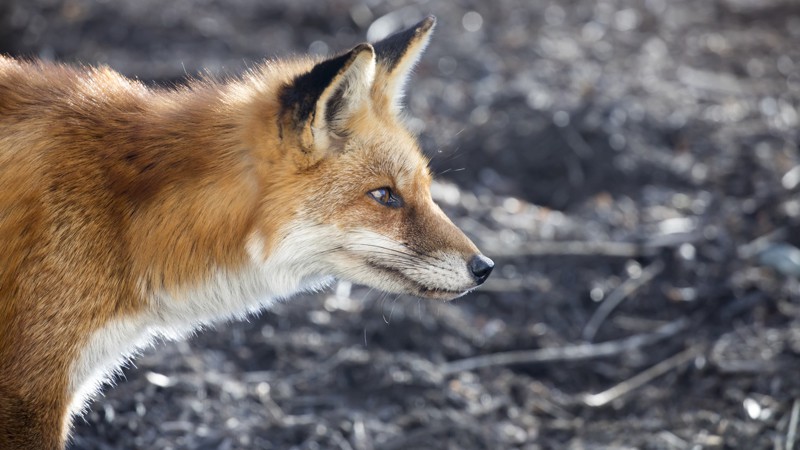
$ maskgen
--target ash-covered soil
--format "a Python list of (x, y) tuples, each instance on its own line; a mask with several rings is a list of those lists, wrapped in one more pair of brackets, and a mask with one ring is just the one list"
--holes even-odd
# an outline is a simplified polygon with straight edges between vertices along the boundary
[(0, 4), (0, 52), (110, 66), (127, 75), (168, 85), (206, 70), (215, 75), (235, 74), (263, 58), (306, 52), (331, 53), (411, 23), (432, 12), (440, 19), (436, 34), (410, 86), (409, 111), (441, 181), (434, 189), (435, 199), (499, 266), (484, 289), (450, 304), (376, 294), (357, 287), (293, 300), (245, 323), (221, 324), (184, 342), (161, 344), (145, 353), (76, 423), (71, 449), (661, 449), (795, 449), (800, 406), (800, 195), (798, 108), (800, 92), (800, 7), (794, 0), (525, 0), (439, 2), (377, 1), (139, 0), (16, 0)]

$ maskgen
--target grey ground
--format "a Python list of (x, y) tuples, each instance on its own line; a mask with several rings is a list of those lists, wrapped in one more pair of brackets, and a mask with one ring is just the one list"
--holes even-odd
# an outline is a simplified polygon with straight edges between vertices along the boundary
[(424, 2), (284, 1), (232, 0), (162, 1), (8, 0), (0, 5), (0, 52), (73, 62), (107, 64), (129, 76), (168, 85), (205, 70), (217, 75), (235, 74), (263, 58), (297, 53), (338, 51), (432, 13), (440, 19), (436, 34), (410, 87), (409, 111), (441, 181), (433, 195), (499, 266), (484, 290), (449, 305), (371, 293), (359, 288), (297, 299), (247, 322), (220, 325), (185, 342), (161, 344), (145, 353), (78, 421), (70, 449), (617, 449), (794, 449), (800, 405), (800, 298), (798, 105), (800, 87), (800, 5), (791, 0), (497, 1)]

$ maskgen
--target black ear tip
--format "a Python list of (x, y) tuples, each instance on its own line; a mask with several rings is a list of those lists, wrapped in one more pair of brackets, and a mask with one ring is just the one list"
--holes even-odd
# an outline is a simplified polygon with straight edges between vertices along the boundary
[(424, 19), (417, 25), (418, 26), (413, 27), (422, 32), (426, 32), (431, 29), (435, 26), (437, 20), (434, 15), (429, 15)]
[(376, 53), (371, 43), (361, 43), (356, 46), (348, 53), (352, 55), (352, 59), (356, 57), (362, 53), (365, 52)]

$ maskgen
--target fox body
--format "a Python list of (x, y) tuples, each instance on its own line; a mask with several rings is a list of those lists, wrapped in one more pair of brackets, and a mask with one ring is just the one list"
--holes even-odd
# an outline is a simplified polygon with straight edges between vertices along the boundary
[(338, 277), (387, 291), (445, 300), (464, 294), (484, 281), (493, 266), (433, 203), (428, 190), (431, 178), (425, 158), (398, 116), (405, 80), (428, 41), (435, 21), (430, 17), (410, 29), (328, 59), (303, 58), (267, 62), (236, 79), (223, 82), (200, 79), (177, 89), (152, 89), (105, 68), (83, 69), (0, 57), (0, 449), (58, 449), (64, 447), (72, 419), (107, 376), (154, 336), (177, 337), (209, 321), (245, 315), (298, 292), (322, 288)]

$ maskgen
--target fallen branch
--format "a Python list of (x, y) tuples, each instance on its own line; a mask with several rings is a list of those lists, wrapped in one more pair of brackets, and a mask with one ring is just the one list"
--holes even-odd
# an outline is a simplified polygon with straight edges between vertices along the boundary
[(647, 284), (656, 276), (663, 271), (664, 267), (663, 261), (657, 260), (642, 270), (640, 276), (636, 278), (629, 278), (610, 293), (606, 299), (598, 307), (584, 328), (582, 335), (583, 339), (587, 341), (592, 341), (599, 329), (610, 314), (627, 298), (643, 286)]
[(528, 242), (521, 245), (511, 246), (492, 240), (485, 240), (483, 247), (494, 257), (545, 256), (600, 256), (626, 258), (651, 257), (657, 255), (664, 248), (675, 248), (685, 243), (696, 243), (706, 239), (701, 232), (683, 232), (652, 236), (648, 240), (641, 242), (595, 241), (542, 241)]
[(535, 256), (548, 255), (579, 256), (604, 256), (630, 258), (639, 256), (643, 253), (641, 244), (626, 242), (562, 241), (539, 241), (513, 247), (509, 247), (505, 245), (487, 245), (487, 253), (491, 253), (493, 257)]
[(458, 372), (475, 370), (484, 367), (539, 363), (559, 361), (574, 361), (585, 360), (616, 355), (650, 345), (668, 338), (686, 329), (690, 322), (687, 318), (682, 318), (659, 327), (655, 332), (635, 335), (622, 339), (595, 344), (579, 344), (560, 347), (523, 351), (514, 351), (490, 354), (453, 361), (443, 365), (440, 370), (446, 375)]
[(684, 365), (696, 357), (699, 352), (699, 347), (690, 347), (690, 348), (660, 362), (629, 379), (624, 381), (605, 391), (595, 394), (588, 394), (583, 397), (583, 402), (587, 405), (593, 407), (601, 407), (643, 386), (658, 377), (663, 375), (677, 367)]
[(796, 440), (798, 423), (798, 419), (800, 415), (800, 399), (796, 398), (793, 403), (787, 433), (785, 448), (787, 450), (793, 450)]
[(767, 248), (771, 244), (777, 241), (782, 241), (786, 239), (788, 233), (786, 227), (779, 227), (779, 228), (760, 236), (745, 244), (743, 244), (737, 247), (737, 255), (742, 259), (748, 259), (756, 256)]

